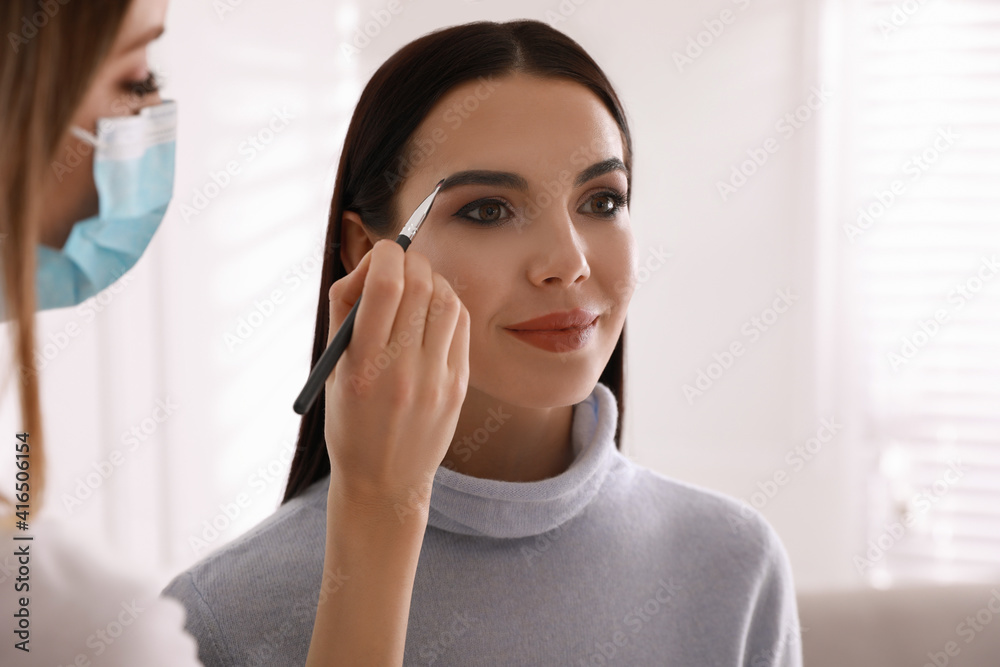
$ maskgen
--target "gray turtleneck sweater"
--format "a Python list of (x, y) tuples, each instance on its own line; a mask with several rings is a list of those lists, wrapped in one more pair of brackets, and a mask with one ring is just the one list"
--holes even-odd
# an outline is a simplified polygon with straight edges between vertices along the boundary
[[(404, 664), (450, 666), (539, 666), (802, 667), (795, 591), (788, 556), (777, 534), (756, 510), (726, 495), (667, 477), (635, 464), (615, 448), (614, 437), (618, 415), (613, 393), (600, 382), (586, 400), (574, 406), (572, 438), (576, 457), (569, 468), (556, 477), (534, 482), (509, 482), (476, 478), (439, 466), (433, 483), (428, 523), (416, 571), (405, 644)], [(162, 593), (178, 599), (187, 609), (186, 629), (199, 641), (199, 658), (208, 666), (304, 665), (310, 642), (323, 565), (326, 527), (325, 510), (329, 480), (326, 476), (254, 528), (176, 577)]]

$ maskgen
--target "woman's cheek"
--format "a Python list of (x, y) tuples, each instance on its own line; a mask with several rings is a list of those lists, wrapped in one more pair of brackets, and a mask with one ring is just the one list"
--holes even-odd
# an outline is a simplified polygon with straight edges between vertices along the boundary
[(637, 286), (638, 278), (638, 259), (634, 242), (630, 239), (623, 239), (618, 245), (620, 252), (602, 254), (602, 272), (605, 277), (604, 283), (610, 287), (609, 297), (614, 303), (615, 309), (624, 309), (628, 305)]
[(629, 283), (629, 291), (624, 300), (627, 304), (633, 294), (638, 282), (639, 259), (637, 245), (630, 226), (624, 234), (625, 263), (628, 268), (627, 271)]

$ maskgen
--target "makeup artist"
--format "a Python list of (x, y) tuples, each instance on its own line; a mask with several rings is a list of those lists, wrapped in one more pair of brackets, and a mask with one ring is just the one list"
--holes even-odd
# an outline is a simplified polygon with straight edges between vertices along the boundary
[(122, 563), (96, 545), (69, 537), (67, 525), (44, 511), (45, 461), (73, 443), (48, 443), (44, 437), (34, 356), (34, 312), (75, 305), (109, 286), (134, 265), (157, 230), (173, 191), (175, 102), (160, 100), (155, 77), (147, 63), (147, 46), (163, 32), (167, 0), (5, 0), (0, 7), (0, 33), (4, 40), (0, 64), (0, 273), (0, 321), (12, 340), (13, 362), (3, 368), (2, 399), (11, 402), (12, 385), (18, 390), (20, 414), (19, 434), (4, 432), (3, 456), (17, 459), (19, 475), (14, 498), (0, 495), (0, 662), (5, 667), (24, 665), (77, 665), (182, 667), (199, 665), (194, 639), (183, 630), (183, 609), (173, 601), (160, 599), (144, 583), (121, 576)]

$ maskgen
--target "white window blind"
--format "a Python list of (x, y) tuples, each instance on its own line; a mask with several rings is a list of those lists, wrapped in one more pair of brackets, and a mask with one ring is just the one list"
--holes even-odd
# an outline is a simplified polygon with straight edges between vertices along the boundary
[(871, 475), (866, 493), (869, 522), (866, 547), (854, 558), (857, 570), (875, 587), (920, 581), (996, 581), (1000, 576), (1000, 24), (1000, 3), (993, 0), (844, 0), (842, 46), (846, 96), (841, 154), (843, 192), (839, 211), (843, 297), (848, 349), (856, 353), (852, 385), (860, 394), (855, 398)]

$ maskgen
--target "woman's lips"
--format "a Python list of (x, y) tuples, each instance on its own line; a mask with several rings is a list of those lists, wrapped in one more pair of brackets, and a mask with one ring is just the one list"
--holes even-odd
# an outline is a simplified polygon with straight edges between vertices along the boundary
[(514, 330), (528, 330), (535, 331), (540, 330), (551, 331), (579, 327), (584, 327), (591, 323), (599, 316), (595, 312), (579, 307), (566, 311), (557, 311), (505, 327)]
[(542, 349), (553, 352), (568, 352), (577, 350), (585, 346), (593, 336), (596, 331), (598, 317), (593, 320), (589, 325), (558, 330), (524, 330), (504, 329), (522, 341)]

